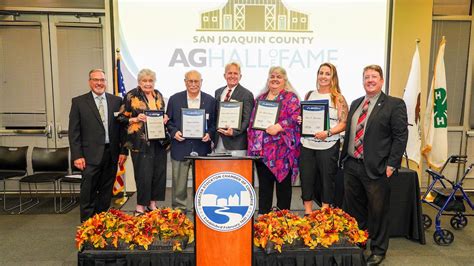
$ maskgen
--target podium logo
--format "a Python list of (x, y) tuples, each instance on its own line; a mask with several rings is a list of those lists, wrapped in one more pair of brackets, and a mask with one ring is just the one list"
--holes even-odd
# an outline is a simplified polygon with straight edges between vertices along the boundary
[(220, 172), (210, 176), (204, 180), (196, 192), (195, 203), (196, 214), (207, 227), (214, 230), (222, 232), (227, 232), (236, 230), (242, 227), (252, 218), (256, 208), (256, 195), (252, 185), (249, 181), (240, 175), (232, 172)]

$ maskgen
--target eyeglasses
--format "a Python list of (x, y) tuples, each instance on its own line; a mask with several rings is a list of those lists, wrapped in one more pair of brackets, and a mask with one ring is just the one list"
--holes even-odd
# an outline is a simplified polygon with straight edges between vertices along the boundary
[(198, 84), (202, 81), (200, 80), (185, 80), (186, 83), (192, 84), (195, 83), (193, 84)]
[(88, 79), (94, 82), (99, 83), (100, 82), (101, 83), (105, 83), (106, 81), (106, 79), (101, 79), (93, 78)]

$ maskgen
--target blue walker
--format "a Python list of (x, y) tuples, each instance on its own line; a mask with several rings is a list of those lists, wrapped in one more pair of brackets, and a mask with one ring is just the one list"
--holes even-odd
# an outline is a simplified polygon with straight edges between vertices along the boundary
[[(429, 169), (425, 170), (433, 179), (422, 198), (422, 203), (425, 203), (438, 210), (435, 220), (435, 231), (433, 235), (433, 239), (438, 245), (447, 246), (451, 244), (454, 240), (454, 235), (450, 230), (442, 228), (440, 219), (444, 212), (448, 212), (448, 215), (452, 216), (450, 223), (455, 230), (460, 230), (467, 226), (468, 220), (466, 216), (474, 216), (464, 214), (465, 210), (463, 201), (466, 201), (474, 211), (474, 205), (464, 190), (462, 186), (465, 178), (474, 166), (474, 164), (469, 165), (464, 172), (462, 177), (459, 181), (454, 182), (446, 178), (442, 173), (448, 163), (465, 164), (467, 163), (467, 156), (453, 155), (448, 158), (439, 172)], [(423, 213), (424, 230), (430, 227), (432, 223), (431, 217)], [(425, 200), (431, 191), (436, 195), (433, 202)], [(441, 186), (434, 187), (438, 182)]]

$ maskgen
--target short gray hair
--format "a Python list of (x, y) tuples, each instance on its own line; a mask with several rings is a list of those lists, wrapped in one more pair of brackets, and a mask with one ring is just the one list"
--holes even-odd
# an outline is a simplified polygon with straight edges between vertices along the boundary
[(100, 72), (104, 74), (105, 76), (105, 71), (102, 69), (96, 68), (98, 69), (91, 69), (89, 72), (89, 80), (91, 75), (91, 74), (96, 72)]
[(146, 76), (150, 76), (153, 80), (155, 83), (156, 79), (156, 73), (150, 69), (145, 68), (140, 70), (137, 76), (137, 81), (139, 82)]
[(199, 77), (199, 79), (202, 79), (201, 73), (199, 71), (195, 70), (191, 70), (185, 73), (185, 80), (187, 80), (188, 76), (193, 73), (197, 74)]

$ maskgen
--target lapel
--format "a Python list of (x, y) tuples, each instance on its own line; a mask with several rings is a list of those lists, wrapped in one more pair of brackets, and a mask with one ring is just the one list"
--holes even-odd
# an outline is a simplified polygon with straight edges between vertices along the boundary
[(221, 96), (227, 86), (226, 86), (219, 88), (216, 93), (216, 100), (219, 101), (220, 101)]
[(234, 89), (230, 98), (231, 99), (239, 101), (240, 98), (241, 100), (240, 94), (242, 90), (239, 89), (240, 85), (239, 83)]
[(112, 97), (110, 97), (111, 95), (106, 94), (108, 93), (104, 93), (105, 98), (106, 96), (107, 105), (107, 109), (108, 125), (109, 131), (107, 132), (111, 132), (110, 130), (112, 123), (113, 119), (115, 119), (113, 110), (112, 105)]
[(89, 92), (87, 98), (86, 96), (86, 101), (89, 106), (94, 114), (97, 120), (102, 127), (103, 128), (104, 128), (99, 112), (94, 99), (93, 97), (94, 97), (92, 92)]
[(183, 94), (183, 96), (181, 100), (182, 102), (181, 101), (181, 106), (183, 106), (183, 108), (189, 108), (188, 106), (187, 95), (187, 91), (185, 90)]
[(201, 90), (200, 92), (200, 109), (205, 109), (205, 105), (203, 92)]
[(384, 93), (382, 91), (369, 117), (367, 122), (366, 129), (364, 130), (368, 130), (368, 129), (372, 123), (373, 120), (376, 119), (376, 118), (384, 106), (385, 99), (386, 97)]
[(351, 124), (352, 118), (355, 112), (364, 99), (364, 97), (361, 97), (361, 98), (354, 100), (353, 105), (352, 103), (351, 107), (349, 111), (348, 118), (348, 129), (347, 127), (346, 132), (350, 132), (351, 126)]

